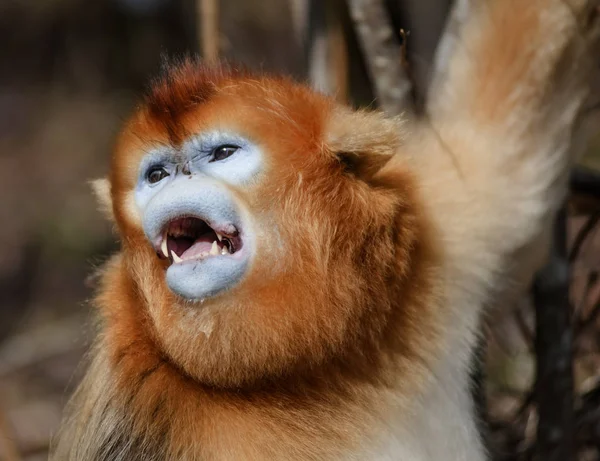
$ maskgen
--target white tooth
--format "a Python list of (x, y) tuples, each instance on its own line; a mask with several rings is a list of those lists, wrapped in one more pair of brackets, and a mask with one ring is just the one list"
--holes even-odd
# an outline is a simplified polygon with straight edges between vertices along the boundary
[(174, 262), (177, 263), (184, 261), (172, 250), (171, 249), (171, 254)]
[(222, 241), (223, 237), (221, 234), (217, 233), (216, 234), (216, 235), (219, 241)]
[(219, 248), (217, 242), (218, 241), (213, 241), (213, 243), (211, 247), (210, 254), (211, 255), (218, 255), (219, 253)]
[(168, 258), (169, 257), (168, 250), (167, 241), (168, 237), (166, 233), (165, 234), (163, 237), (163, 239), (161, 245), (161, 250), (164, 256)]
[(230, 254), (227, 246), (224, 246), (221, 251), (222, 256), (223, 255)]

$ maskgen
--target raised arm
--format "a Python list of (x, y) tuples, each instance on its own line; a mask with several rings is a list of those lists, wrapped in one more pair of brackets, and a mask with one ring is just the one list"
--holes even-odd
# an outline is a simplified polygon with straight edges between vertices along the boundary
[(537, 244), (543, 245), (545, 232), (566, 190), (566, 180), (570, 165), (585, 141), (585, 124), (592, 101), (591, 87), (600, 59), (598, 48), (599, 2), (582, 0), (496, 0), (459, 2), (458, 19), (463, 25), (448, 32), (456, 35), (442, 44), (438, 79), (434, 81), (428, 100), (428, 118), (413, 138), (418, 154), (414, 156), (422, 175), (423, 189), (444, 239), (446, 248), (458, 271), (468, 271), (467, 276), (497, 285), (509, 269), (513, 274), (516, 266), (527, 279), (540, 262), (529, 258)]

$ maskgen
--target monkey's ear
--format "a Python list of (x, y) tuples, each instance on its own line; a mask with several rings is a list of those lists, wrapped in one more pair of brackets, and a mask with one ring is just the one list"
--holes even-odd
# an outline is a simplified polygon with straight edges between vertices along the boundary
[(347, 168), (349, 172), (366, 181), (370, 180), (393, 156), (399, 149), (402, 139), (402, 120), (398, 118), (388, 118), (379, 112), (353, 111), (344, 107), (338, 107), (333, 112), (327, 128), (327, 146)]
[(113, 212), (111, 194), (111, 186), (109, 180), (106, 178), (100, 178), (90, 182), (91, 187), (93, 192), (97, 199), (100, 211), (111, 221), (114, 221), (114, 217)]

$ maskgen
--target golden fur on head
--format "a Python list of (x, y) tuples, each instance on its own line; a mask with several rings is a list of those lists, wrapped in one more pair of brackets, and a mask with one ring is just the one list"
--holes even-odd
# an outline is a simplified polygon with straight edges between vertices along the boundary
[[(368, 362), (371, 377), (382, 347), (409, 349), (410, 330), (397, 335), (400, 322), (409, 324), (410, 311), (398, 311), (397, 302), (411, 295), (404, 285), (419, 248), (417, 243), (418, 219), (411, 197), (411, 177), (403, 172), (384, 173), (380, 170), (399, 147), (400, 141), (396, 125), (377, 114), (358, 113), (336, 106), (334, 102), (286, 79), (254, 76), (225, 67), (205, 68), (188, 61), (170, 69), (126, 127), (113, 157), (110, 179), (114, 214), (123, 242), (123, 261), (128, 290), (106, 300), (102, 308), (108, 314), (107, 336), (116, 358), (128, 346), (120, 341), (143, 333), (181, 371), (203, 383), (224, 387), (245, 386), (311, 372), (326, 363), (344, 363), (355, 372)], [(130, 202), (141, 156), (156, 143), (177, 145), (191, 135), (217, 127), (240, 133), (260, 144), (265, 156), (265, 172), (250, 186), (233, 190), (241, 207), (253, 217), (259, 235), (255, 261), (242, 282), (230, 291), (194, 305), (177, 297), (166, 287), (163, 262), (158, 259), (142, 231)]]

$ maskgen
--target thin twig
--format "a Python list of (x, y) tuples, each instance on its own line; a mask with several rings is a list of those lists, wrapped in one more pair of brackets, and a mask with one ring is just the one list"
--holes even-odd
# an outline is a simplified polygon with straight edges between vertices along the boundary
[(514, 312), (516, 324), (526, 344), (529, 352), (533, 354), (535, 353), (535, 348), (534, 341), (535, 343), (534, 335), (523, 316), (523, 311), (518, 307)]
[(407, 44), (409, 35), (410, 35), (410, 31), (404, 30), (402, 27), (399, 31), (400, 36), (401, 40), (401, 58), (402, 66), (406, 69), (407, 69), (409, 64), (408, 59), (408, 48)]
[(597, 303), (588, 317), (581, 321), (581, 323), (578, 328), (577, 334), (581, 334), (585, 331), (591, 326), (593, 325), (600, 315), (600, 303)]
[(600, 200), (600, 173), (585, 167), (577, 166), (572, 171), (570, 179), (570, 188), (572, 192), (579, 194), (583, 194), (592, 196)]
[(583, 244), (588, 236), (600, 221), (600, 209), (593, 214), (593, 215), (589, 217), (585, 224), (579, 232), (572, 247), (571, 251), (569, 255), (569, 262), (571, 263), (576, 260), (579, 254)]
[(308, 71), (310, 80), (313, 87), (322, 92), (335, 96), (338, 101), (346, 103), (348, 95), (348, 56), (346, 39), (341, 18), (338, 10), (340, 6), (337, 1), (310, 0), (309, 5), (309, 18), (307, 32)]
[(375, 94), (380, 107), (387, 113), (391, 115), (397, 115), (403, 113), (414, 113), (414, 104), (412, 92), (412, 84), (403, 65), (402, 48), (395, 36), (393, 28), (382, 0), (347, 0), (351, 17), (352, 18), (374, 88)]
[(569, 286), (569, 273), (566, 243), (566, 212), (563, 206), (557, 217), (554, 229), (554, 244), (548, 264), (538, 273), (534, 286), (534, 301), (536, 312), (536, 349), (537, 357), (536, 398), (539, 418), (535, 451), (538, 458), (550, 461), (570, 461), (575, 459), (574, 445), (575, 433), (573, 362), (573, 336), (568, 292)]
[(396, 0), (385, 2), (395, 18), (402, 21), (396, 24), (411, 32), (409, 39), (409, 47), (410, 67), (408, 71), (413, 87), (413, 93), (417, 113), (422, 114), (428, 91), (434, 72), (434, 59), (440, 38), (445, 30), (453, 0)]
[(593, 324), (600, 314), (600, 303), (596, 303), (591, 312), (587, 316), (584, 314), (590, 295), (591, 289), (598, 280), (598, 271), (592, 271), (588, 273), (585, 287), (578, 307), (575, 312), (580, 314), (575, 327), (576, 340), (590, 326)]
[(203, 58), (209, 62), (215, 62), (219, 57), (219, 29), (218, 25), (219, 21), (219, 17), (218, 0), (198, 0), (199, 5), (197, 9), (199, 15), (200, 31), (200, 41)]

